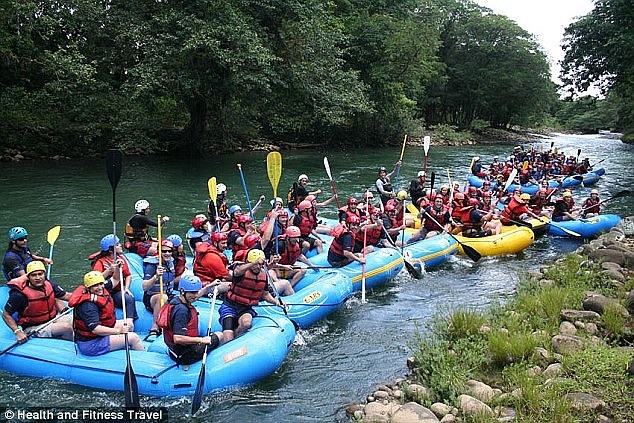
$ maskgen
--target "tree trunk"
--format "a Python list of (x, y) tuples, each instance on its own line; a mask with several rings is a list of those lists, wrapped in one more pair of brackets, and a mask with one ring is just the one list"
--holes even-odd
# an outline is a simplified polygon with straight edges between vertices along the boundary
[(183, 136), (185, 145), (192, 151), (200, 151), (202, 148), (204, 138), (207, 127), (207, 114), (208, 106), (205, 97), (200, 95), (194, 95), (187, 104), (190, 117), (189, 123), (185, 129)]

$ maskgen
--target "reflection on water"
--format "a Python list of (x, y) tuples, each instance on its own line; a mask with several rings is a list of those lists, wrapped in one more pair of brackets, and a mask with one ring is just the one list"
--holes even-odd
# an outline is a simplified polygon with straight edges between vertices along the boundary
[[(302, 333), (305, 344), (295, 346), (278, 372), (255, 386), (206, 396), (198, 419), (217, 422), (264, 422), (310, 422), (343, 420), (345, 404), (363, 400), (372, 388), (406, 373), (405, 358), (411, 354), (408, 344), (417, 328), (425, 330), (424, 324), (437, 312), (447, 312), (457, 307), (484, 307), (510, 296), (523, 271), (536, 268), (579, 246), (579, 241), (547, 237), (539, 240), (517, 257), (485, 258), (476, 264), (464, 257), (455, 257), (439, 269), (428, 272), (422, 280), (413, 280), (405, 271), (392, 283), (369, 294), (365, 305), (354, 297), (327, 320)], [(75, 160), (59, 162), (0, 163), (0, 185), (6, 206), (0, 218), (0, 229), (4, 234), (10, 226), (23, 225), (30, 231), (29, 243), (34, 252), (47, 256), (46, 232), (53, 226), (62, 225), (60, 236), (55, 245), (53, 278), (69, 289), (78, 284), (88, 268), (87, 256), (99, 248), (99, 239), (112, 228), (112, 195), (102, 161)], [(198, 159), (171, 161), (167, 159), (125, 158), (122, 180), (117, 190), (117, 225), (120, 230), (133, 211), (133, 203), (141, 197), (150, 200), (153, 214), (169, 215), (172, 219), (166, 232), (184, 234), (194, 214), (205, 209), (208, 198), (206, 180), (213, 175), (228, 186), (230, 202), (246, 204), (236, 164), (241, 162), (251, 201), (263, 194), (270, 198), (272, 190), (265, 171), (265, 152), (247, 152), (202, 161)], [(0, 402), (8, 404), (66, 406), (88, 404), (98, 407), (123, 405), (122, 393), (101, 392), (59, 382), (0, 374)], [(577, 147), (593, 164), (601, 160), (607, 172), (597, 185), (603, 196), (629, 188), (634, 180), (630, 170), (633, 147), (614, 140), (599, 140), (593, 136), (561, 136), (554, 139), (556, 148), (576, 154)], [(399, 148), (327, 153), (337, 189), (342, 199), (352, 195), (361, 196), (365, 189), (374, 185), (379, 165), (391, 166), (401, 154)], [(471, 157), (478, 154), (486, 165), (494, 155), (504, 156), (512, 146), (460, 147), (437, 147), (431, 141), (428, 172), (436, 172), (436, 184), (447, 183), (447, 168), (453, 179), (464, 183)], [(323, 168), (323, 152), (315, 151), (283, 152), (283, 172), (277, 195), (283, 196), (300, 173), (309, 174), (309, 186), (331, 193), (328, 177)], [(142, 404), (169, 407), (170, 421), (185, 421), (190, 408), (189, 399), (142, 398)], [(399, 186), (404, 187), (423, 165), (423, 149), (407, 146)], [(630, 196), (609, 203), (608, 211), (626, 215), (634, 212), (634, 202)], [(585, 198), (590, 188), (579, 188), (574, 192), (578, 200)], [(335, 216), (334, 203), (325, 210), (325, 216)], [(550, 138), (541, 144), (549, 148)]]

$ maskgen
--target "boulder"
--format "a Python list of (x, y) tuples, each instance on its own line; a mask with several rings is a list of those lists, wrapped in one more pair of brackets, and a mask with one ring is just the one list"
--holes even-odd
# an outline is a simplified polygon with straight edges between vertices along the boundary
[(613, 279), (619, 282), (623, 282), (625, 281), (625, 277), (621, 271), (614, 269), (607, 269), (602, 271), (602, 273), (606, 275), (608, 278)]
[(616, 229), (622, 231), (624, 235), (630, 237), (634, 236), (634, 216), (629, 216), (623, 219), (612, 229)]
[(560, 334), (569, 335), (574, 335), (577, 333), (577, 329), (573, 323), (566, 321), (562, 321), (559, 327), (559, 330)]
[(423, 385), (415, 384), (413, 383), (406, 386), (405, 389), (413, 398), (414, 399), (424, 399), (429, 398), (429, 393), (426, 387), (422, 386)]
[(596, 262), (601, 261), (607, 261), (619, 264), (621, 266), (627, 266), (628, 261), (624, 252), (615, 249), (609, 248), (605, 248), (603, 249), (599, 249), (589, 252), (588, 255), (589, 258)]
[(389, 422), (389, 416), (392, 409), (389, 405), (385, 405), (379, 402), (371, 402), (366, 405), (364, 409), (365, 417), (365, 421), (369, 422), (378, 423), (385, 423)]
[(482, 382), (474, 380), (470, 380), (466, 381), (467, 389), (466, 393), (477, 399), (484, 402), (489, 402), (494, 396), (494, 392), (492, 388), (488, 385)]
[(396, 410), (392, 416), (391, 423), (432, 423), (439, 422), (438, 418), (427, 408), (415, 402), (410, 402), (403, 405)]
[(634, 290), (630, 290), (632, 291), (628, 292), (626, 300), (627, 308), (630, 314), (634, 314)]
[(434, 403), (430, 406), (430, 410), (438, 417), (441, 418), (445, 416), (446, 415), (451, 413), (452, 407), (447, 405), (446, 404), (437, 402), (438, 403)]
[(622, 272), (622, 267), (616, 263), (610, 262), (605, 262), (601, 263), (601, 268), (604, 270), (615, 270), (619, 272)]
[(571, 335), (557, 335), (552, 338), (551, 343), (554, 351), (561, 354), (568, 354), (576, 352), (582, 350), (589, 342), (585, 339), (577, 336)]
[(598, 398), (586, 393), (580, 392), (575, 392), (573, 393), (569, 393), (564, 396), (571, 404), (571, 408), (575, 410), (584, 412), (587, 411), (598, 411), (602, 410), (606, 406), (605, 402)]
[(439, 421), (442, 423), (453, 423), (457, 421), (455, 416), (452, 414), (447, 414)]
[(560, 363), (554, 363), (550, 365), (543, 371), (542, 375), (547, 378), (552, 378), (558, 375), (561, 371), (563, 367), (564, 366)]
[(363, 404), (355, 403), (353, 404), (351, 404), (346, 407), (346, 413), (348, 416), (352, 416), (354, 415), (356, 411), (363, 411), (364, 407), (364, 405)]
[(492, 416), (493, 412), (490, 407), (479, 400), (468, 395), (463, 394), (458, 397), (458, 403), (460, 404), (460, 408), (463, 414), (468, 416), (483, 415)]
[(561, 318), (570, 322), (573, 322), (577, 320), (582, 321), (600, 321), (600, 315), (596, 312), (592, 311), (578, 310), (565, 309), (560, 311), (560, 316)]
[(585, 298), (582, 303), (584, 310), (593, 311), (600, 314), (603, 314), (607, 307), (615, 308), (620, 312), (622, 316), (627, 317), (629, 313), (627, 312), (626, 308), (619, 303), (617, 299), (610, 298), (600, 294), (594, 293), (590, 293)]

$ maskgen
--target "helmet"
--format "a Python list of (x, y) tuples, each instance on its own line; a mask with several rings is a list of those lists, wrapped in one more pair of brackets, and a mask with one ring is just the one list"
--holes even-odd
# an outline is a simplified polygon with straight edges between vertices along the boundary
[(300, 212), (308, 209), (312, 208), (312, 204), (311, 202), (307, 200), (304, 200), (299, 203), (298, 208)]
[(174, 245), (171, 241), (167, 239), (163, 239), (161, 242), (161, 245), (162, 249), (168, 248), (173, 251)]
[(398, 205), (398, 202), (394, 199), (391, 199), (386, 202), (386, 205), (390, 205), (391, 204), (395, 209)]
[(302, 174), (298, 176), (298, 182), (301, 182), (301, 180), (306, 179), (308, 182), (308, 176), (306, 174)]
[(356, 206), (359, 202), (356, 198), (352, 197), (350, 197), (347, 202), (348, 205), (355, 204)]
[(283, 199), (279, 197), (275, 197), (277, 198), (270, 200), (270, 201), (271, 206), (274, 206), (274, 204), (278, 204), (283, 205)]
[(470, 186), (468, 189), (468, 193), (471, 194), (477, 194), (477, 188), (473, 186)]
[(568, 191), (565, 191), (562, 196), (565, 198), (570, 197), (572, 197), (572, 193)]
[(520, 199), (525, 200), (530, 200), (531, 197), (530, 194), (526, 193), (524, 193), (520, 195)]
[(248, 248), (252, 248), (255, 244), (261, 240), (260, 234), (253, 233), (248, 235), (244, 238), (244, 243)]
[(396, 207), (391, 203), (387, 203), (384, 209), (385, 209), (386, 213), (388, 211), (395, 211), (396, 209)]
[(369, 198), (374, 198), (374, 196), (372, 192), (368, 191), (367, 190), (364, 194), (364, 200), (367, 200)]
[(135, 210), (139, 213), (148, 208), (149, 208), (150, 205), (148, 201), (143, 199), (141, 199), (136, 202), (134, 206)]
[(479, 200), (476, 198), (469, 198), (468, 205), (470, 206), (477, 205), (479, 204)]
[(497, 155), (493, 157), (493, 160), (498, 160), (499, 158)]
[(407, 192), (404, 190), (400, 190), (397, 194), (397, 198), (400, 200), (404, 200), (407, 196)]
[(197, 292), (202, 288), (202, 284), (200, 279), (196, 276), (190, 273), (186, 273), (182, 275), (179, 284), (179, 289), (185, 292)]
[(462, 201), (465, 198), (463, 193), (459, 192), (458, 192), (454, 194), (454, 200), (458, 200)]
[(25, 228), (21, 227), (14, 227), (9, 230), (8, 235), (10, 241), (14, 241), (21, 238), (28, 236), (28, 234)]
[(217, 242), (225, 240), (228, 240), (228, 234), (225, 232), (213, 232), (210, 238), (211, 240), (211, 242)]
[(441, 187), (441, 192), (444, 188), (445, 189), (449, 190), (450, 189), (449, 185), (445, 184), (444, 183)]
[(217, 185), (217, 195), (226, 194), (226, 192), (227, 188), (225, 184), (224, 184), (221, 183)]
[(232, 215), (237, 211), (242, 211), (241, 207), (238, 205), (232, 205), (229, 209), (229, 214)]
[(301, 232), (299, 228), (296, 226), (290, 226), (286, 229), (285, 234), (289, 237), (299, 237), (301, 236)]
[(263, 251), (259, 249), (253, 249), (251, 250), (250, 250), (247, 256), (247, 262), (252, 263), (257, 261), (260, 259), (265, 259), (265, 255)]
[(287, 210), (283, 209), (281, 209), (278, 213), (278, 217), (288, 217), (289, 215)]
[(104, 251), (108, 251), (110, 248), (115, 246), (120, 241), (118, 237), (112, 234), (108, 234), (102, 238), (100, 242), (101, 250)]
[(84, 275), (83, 282), (85, 287), (90, 287), (96, 285), (100, 283), (105, 283), (105, 279), (101, 272), (97, 271), (90, 271)]
[(377, 210), (381, 211), (378, 208), (372, 205), (369, 205), (368, 209), (368, 213), (371, 215), (373, 215), (377, 213)]
[(46, 272), (46, 269), (43, 262), (38, 260), (34, 260), (30, 262), (29, 262), (26, 267), (26, 275), (28, 275), (33, 272), (36, 271), (42, 271)]
[(306, 196), (305, 201), (308, 201), (312, 203), (312, 201), (316, 200), (316, 197), (315, 196), (311, 194), (311, 195)]
[(176, 248), (182, 245), (182, 239), (179, 235), (175, 234), (173, 234), (169, 236), (166, 239), (172, 242), (174, 248)]
[(379, 173), (384, 172), (386, 172), (386, 168), (385, 166), (381, 166), (379, 169)]
[(419, 171), (417, 175), (417, 177), (425, 177), (426, 173), (425, 171)]
[(238, 216), (237, 220), (239, 224), (244, 223), (249, 223), (253, 221), (249, 214), (243, 214), (239, 216)]
[(191, 223), (193, 228), (197, 230), (200, 230), (208, 221), (208, 219), (204, 217), (200, 217), (198, 216), (194, 218)]
[(490, 186), (491, 184), (491, 182), (487, 180), (486, 180), (484, 181), (483, 182), (483, 186)]
[(474, 157), (474, 161), (479, 161), (480, 159), (480, 157), (476, 156)]
[(356, 215), (349, 215), (346, 219), (346, 223), (353, 224), (359, 224), (361, 223), (360, 218)]
[(483, 192), (483, 196), (484, 198), (491, 197), (492, 195), (490, 191), (485, 191), (487, 192)]
[(599, 192), (597, 189), (592, 189), (590, 193), (591, 194), (597, 194), (598, 196)]

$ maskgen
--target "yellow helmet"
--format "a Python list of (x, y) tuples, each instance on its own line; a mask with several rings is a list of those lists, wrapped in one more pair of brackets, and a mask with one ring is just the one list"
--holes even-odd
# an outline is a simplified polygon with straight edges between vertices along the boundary
[(530, 194), (526, 193), (524, 193), (520, 195), (520, 198), (523, 200), (530, 200), (531, 197)]
[(83, 279), (84, 286), (88, 288), (92, 286), (96, 285), (100, 283), (105, 283), (105, 279), (100, 271), (91, 271), (87, 273), (86, 273)]
[(572, 193), (568, 191), (565, 191), (562, 196), (565, 198), (568, 197), (572, 197)]
[(26, 275), (28, 275), (33, 272), (36, 271), (46, 271), (43, 261), (35, 260), (33, 261), (29, 262), (26, 267)]
[(407, 192), (404, 190), (400, 190), (397, 194), (397, 198), (400, 200), (404, 200), (407, 196)]
[(258, 249), (253, 249), (251, 250), (250, 250), (247, 256), (247, 262), (252, 263), (257, 261), (260, 259), (265, 259), (265, 255), (263, 251)]

